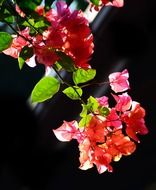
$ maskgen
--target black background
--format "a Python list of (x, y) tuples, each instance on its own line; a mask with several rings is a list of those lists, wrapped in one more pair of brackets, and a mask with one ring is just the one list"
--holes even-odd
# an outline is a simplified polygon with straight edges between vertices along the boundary
[[(155, 111), (156, 103), (156, 75), (155, 71), (156, 57), (156, 5), (155, 0), (127, 0), (124, 7), (119, 9), (115, 8), (111, 8), (106, 16), (101, 18), (100, 13), (91, 25), (93, 31), (95, 43), (94, 53), (90, 62), (93, 68), (97, 69), (96, 81), (104, 81), (111, 72), (120, 71), (127, 67), (130, 75), (129, 79), (131, 88), (129, 93), (135, 101), (139, 101), (146, 111), (146, 124), (149, 130), (149, 134), (145, 136), (140, 136), (141, 143), (137, 145), (137, 149), (135, 153), (128, 157), (123, 157), (119, 162), (113, 163), (114, 172), (110, 173), (98, 174), (95, 167), (86, 171), (79, 170), (79, 153), (76, 141), (68, 143), (59, 142), (52, 133), (52, 129), (59, 127), (63, 120), (71, 121), (77, 118), (81, 108), (79, 102), (70, 100), (60, 93), (51, 100), (37, 106), (34, 110), (29, 107), (27, 101), (33, 87), (42, 76), (44, 72), (44, 67), (40, 65), (33, 69), (29, 68), (25, 65), (22, 71), (20, 71), (16, 60), (2, 54), (0, 56), (0, 110), (1, 108), (0, 118), (0, 190), (30, 190), (39, 189), (43, 190), (60, 189), (97, 189), (114, 190), (112, 189), (127, 190), (133, 189), (142, 190), (156, 190), (156, 165), (155, 161), (156, 157), (156, 137), (155, 133), (156, 121)], [(86, 89), (84, 96), (85, 98), (90, 95), (98, 96), (109, 95), (110, 91), (107, 86), (97, 87), (93, 86)]]

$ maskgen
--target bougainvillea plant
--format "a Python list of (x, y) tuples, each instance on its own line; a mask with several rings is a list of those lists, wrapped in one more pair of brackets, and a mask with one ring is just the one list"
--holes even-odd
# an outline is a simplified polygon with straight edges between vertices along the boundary
[[(91, 168), (95, 165), (100, 174), (106, 171), (113, 172), (111, 164), (114, 161), (119, 161), (121, 157), (130, 155), (136, 150), (136, 144), (140, 142), (138, 135), (144, 135), (149, 133), (145, 123), (145, 110), (138, 102), (134, 101), (128, 93), (130, 88), (129, 81), (129, 74), (127, 68), (120, 72), (111, 73), (108, 77), (108, 81), (102, 84), (108, 83), (112, 91), (111, 95), (114, 100), (114, 106), (109, 106), (109, 97), (104, 96), (100, 97), (93, 97), (91, 94), (85, 101), (83, 98), (84, 87), (91, 85), (90, 81), (96, 76), (96, 70), (92, 68), (89, 62), (94, 49), (93, 37), (88, 20), (84, 15), (82, 10), (71, 10), (69, 5), (64, 0), (52, 1), (45, 0), (44, 3), (40, 0), (29, 1), (21, 0), (0, 0), (0, 22), (10, 27), (11, 32), (5, 31), (0, 31), (0, 52), (13, 57), (17, 59), (20, 70), (25, 63), (32, 68), (39, 64), (45, 65), (45, 74), (34, 87), (31, 94), (31, 98), (32, 102), (39, 103), (50, 99), (55, 95), (63, 88), (62, 92), (73, 101), (78, 100), (82, 108), (80, 115), (79, 120), (67, 121), (64, 120), (62, 125), (56, 129), (52, 130), (59, 141), (70, 141), (73, 139), (77, 140), (80, 153), (79, 159), (80, 163), (80, 169), (85, 170)], [(98, 12), (102, 6), (110, 6), (123, 7), (123, 0), (89, 0), (88, 3), (91, 13), (93, 7)], [(64, 80), (61, 74), (63, 70), (72, 77), (72, 82)], [(48, 75), (47, 72), (50, 68), (55, 72), (55, 76)]]

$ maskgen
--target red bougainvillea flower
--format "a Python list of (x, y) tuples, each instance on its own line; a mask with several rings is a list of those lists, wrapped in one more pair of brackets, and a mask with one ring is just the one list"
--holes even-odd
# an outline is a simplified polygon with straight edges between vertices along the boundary
[(79, 159), (81, 164), (80, 165), (80, 169), (86, 170), (87, 169), (92, 168), (94, 163), (95, 164), (99, 173), (104, 173), (107, 169), (110, 173), (111, 172), (113, 171), (112, 167), (110, 164), (113, 160), (118, 161), (122, 156), (123, 155), (128, 155), (132, 154), (135, 150), (136, 147), (134, 142), (132, 142), (128, 136), (123, 135), (121, 130), (112, 125), (110, 130), (109, 126), (107, 122), (101, 120), (101, 117), (93, 116), (90, 122), (85, 128), (83, 133), (85, 134), (86, 138), (84, 138), (84, 140), (80, 142), (79, 147), (80, 153), (80, 157)]
[[(106, 144), (107, 146), (107, 153), (111, 154), (113, 158), (114, 161), (119, 161), (122, 155), (126, 156), (129, 155), (130, 155), (135, 151), (136, 147), (135, 143), (131, 141), (129, 137), (124, 135), (123, 134), (121, 130), (118, 130), (113, 133), (112, 134), (111, 136), (107, 136)], [(103, 146), (102, 144), (101, 147)]]
[(113, 170), (112, 166), (110, 165), (112, 161), (119, 161), (123, 154), (125, 156), (132, 154), (135, 150), (136, 146), (134, 142), (131, 141), (129, 137), (124, 135), (122, 132), (121, 122), (120, 120), (120, 124), (116, 125), (115, 121), (119, 120), (119, 116), (117, 117), (113, 109), (112, 113), (110, 112), (109, 116), (105, 118), (106, 117), (100, 116), (96, 116), (92, 115), (92, 118), (88, 124), (83, 128), (79, 128), (77, 121), (68, 122), (64, 121), (63, 125), (57, 129), (53, 130), (57, 138), (62, 141), (69, 141), (73, 139), (77, 140), (79, 144), (80, 157), (79, 158), (80, 164), (79, 169), (86, 170), (96, 165), (97, 169), (100, 174), (106, 171), (112, 172)]
[(129, 74), (126, 68), (125, 70), (124, 70), (121, 72), (116, 72), (109, 75), (109, 80), (111, 88), (115, 93), (122, 92), (127, 90), (131, 87), (129, 87), (129, 83), (128, 78), (129, 78)]
[[(84, 14), (80, 11), (74, 10), (76, 11), (71, 12), (67, 5), (64, 1), (57, 1), (56, 6), (56, 10), (52, 9), (48, 11), (45, 15), (47, 19), (51, 24), (51, 25), (48, 29), (47, 36), (45, 40), (44, 39), (44, 44), (36, 44), (34, 47), (35, 52), (38, 62), (43, 64), (47, 66), (52, 66), (55, 62), (55, 61), (59, 60), (59, 56), (57, 55), (57, 51), (61, 51), (72, 58), (74, 62), (77, 67), (87, 68), (90, 67), (88, 63), (90, 57), (93, 52), (93, 37), (90, 30), (88, 21), (87, 20), (83, 15)], [(39, 10), (39, 14), (40, 14), (44, 11)], [(46, 54), (50, 57), (46, 59)]]
[(142, 108), (138, 102), (133, 101), (132, 103), (132, 107), (130, 111), (124, 112), (121, 117), (122, 119), (126, 124), (126, 132), (129, 137), (131, 137), (131, 138), (139, 143), (140, 142), (137, 136), (135, 135), (138, 134), (144, 135), (148, 133), (148, 130), (145, 124), (145, 120), (144, 119), (145, 115), (145, 111), (144, 108)]
[[(116, 102), (116, 106), (111, 108), (108, 101), (108, 97), (104, 96), (103, 97), (95, 98), (92, 102), (94, 109), (94, 113), (92, 110), (89, 114), (87, 109), (87, 114), (85, 119), (84, 109), (91, 106), (90, 102), (83, 106), (83, 112), (79, 115), (84, 118), (82, 118), (79, 123), (75, 121), (69, 122), (64, 122), (62, 126), (55, 130), (53, 130), (57, 138), (62, 141), (69, 141), (75, 139), (78, 141), (80, 154), (79, 158), (80, 164), (79, 169), (86, 170), (91, 168), (95, 165), (97, 169), (100, 174), (106, 171), (113, 172), (112, 163), (114, 161), (119, 161), (122, 156), (127, 156), (132, 154), (136, 149), (136, 143), (140, 142), (136, 134), (144, 135), (148, 133), (144, 118), (145, 116), (145, 111), (138, 102), (133, 101), (126, 91), (122, 93), (117, 95), (112, 94)], [(121, 92), (129, 89), (128, 76), (127, 70), (120, 72), (112, 73), (109, 77), (111, 88), (116, 92)], [(86, 121), (83, 125), (82, 127), (82, 121)], [(101, 109), (106, 110), (102, 112)]]
[[(47, 13), (42, 6), (36, 8), (36, 12), (40, 15), (44, 16), (50, 23), (50, 26), (40, 35), (35, 35), (30, 37), (29, 32), (29, 28), (24, 29), (24, 30), (19, 32), (20, 36), (14, 36), (12, 44), (7, 50), (3, 51), (4, 53), (18, 59), (20, 52), (23, 47), (29, 44), (33, 49), (37, 62), (45, 65), (45, 67), (49, 67), (53, 66), (56, 61), (62, 59), (58, 52), (64, 52), (68, 56), (70, 56), (74, 63), (76, 67), (85, 68), (90, 68), (88, 62), (93, 51), (93, 36), (89, 27), (89, 23), (81, 11), (76, 10), (72, 12), (69, 8), (65, 2), (60, 0), (56, 2), (56, 9), (50, 9)], [(18, 6), (16, 6), (16, 11), (23, 17), (25, 16)], [(31, 45), (29, 43), (31, 39)]]
[(112, 108), (109, 114), (108, 115), (107, 117), (106, 115), (106, 122), (108, 127), (115, 127), (115, 129), (119, 129), (122, 128), (122, 124), (120, 120), (119, 116), (116, 111), (115, 108)]
[(19, 34), (23, 36), (23, 37), (15, 35), (13, 35), (13, 40), (11, 46), (7, 49), (2, 52), (5, 54), (11, 56), (15, 58), (19, 58), (18, 57), (23, 47), (29, 44), (29, 43), (26, 39), (30, 40), (28, 39), (30, 39), (29, 32), (29, 28), (27, 27), (28, 28), (23, 29), (25, 30), (19, 31)]

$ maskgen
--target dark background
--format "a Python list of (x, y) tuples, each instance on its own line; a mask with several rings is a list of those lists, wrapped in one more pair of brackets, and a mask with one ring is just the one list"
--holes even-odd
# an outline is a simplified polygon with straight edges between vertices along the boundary
[[(78, 170), (79, 164), (79, 153), (77, 143), (73, 141), (66, 143), (59, 142), (53, 134), (51, 130), (60, 126), (63, 120), (71, 121), (77, 118), (81, 108), (78, 101), (73, 102), (60, 93), (52, 99), (38, 105), (33, 110), (28, 102), (31, 91), (36, 83), (44, 73), (44, 69), (41, 64), (32, 69), (25, 65), (23, 69), (20, 71), (16, 60), (2, 54), (0, 56), (0, 110), (0, 190), (30, 190), (75, 189), (97, 189), (114, 190), (112, 189), (127, 190), (133, 189), (142, 190), (156, 190), (156, 157), (155, 153), (156, 147), (155, 133), (156, 119), (155, 113), (156, 101), (156, 75), (155, 71), (156, 57), (156, 4), (155, 0), (125, 0), (125, 6), (119, 9), (115, 8), (106, 8), (102, 10), (91, 25), (94, 36), (95, 44), (94, 53), (90, 62), (93, 68), (97, 69), (96, 81), (105, 81), (110, 73), (116, 71), (120, 71), (127, 67), (130, 75), (129, 79), (131, 87), (129, 93), (135, 101), (139, 101), (146, 110), (146, 124), (149, 130), (149, 134), (145, 136), (140, 136), (141, 143), (139, 144), (135, 153), (128, 157), (123, 157), (119, 162), (113, 163), (114, 172), (110, 173), (98, 174), (96, 168), (85, 171)], [(104, 95), (108, 95), (110, 91), (107, 86), (97, 87), (93, 86), (86, 89), (84, 97), (91, 95), (98, 97)]]

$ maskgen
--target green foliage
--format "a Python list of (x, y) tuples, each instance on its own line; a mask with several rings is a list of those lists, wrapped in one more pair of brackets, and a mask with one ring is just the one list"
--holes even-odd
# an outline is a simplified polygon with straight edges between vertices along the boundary
[(35, 86), (32, 92), (31, 97), (32, 102), (42, 102), (53, 97), (59, 90), (60, 86), (60, 84), (58, 80), (56, 78), (48, 76), (46, 76), (42, 78)]
[(90, 0), (94, 5), (98, 6), (100, 1), (101, 0)]
[(83, 127), (87, 126), (87, 125), (90, 121), (92, 117), (92, 114), (90, 113), (99, 114), (103, 116), (107, 116), (110, 112), (108, 108), (107, 107), (99, 106), (99, 103), (98, 102), (94, 97), (90, 96), (87, 101), (87, 104), (82, 104), (82, 110), (80, 114), (81, 119), (79, 123), (79, 127)]
[(37, 6), (41, 4), (42, 0), (32, 0), (34, 1), (30, 0), (16, 0), (16, 2), (19, 6), (21, 9), (22, 10), (26, 13), (32, 11), (34, 11), (35, 10)]
[(75, 100), (79, 100), (82, 95), (83, 92), (81, 88), (77, 86), (72, 86), (74, 87), (69, 87), (64, 90), (63, 89), (63, 93), (67, 95), (70, 99)]
[(92, 113), (94, 113), (98, 110), (99, 106), (99, 103), (98, 102), (94, 97), (90, 96), (87, 101), (87, 104), (82, 104), (82, 110), (80, 114), (81, 117), (86, 117), (88, 113), (94, 112)]
[(62, 68), (62, 66), (56, 61), (54, 65), (53, 64), (53, 68), (57, 70), (58, 71), (60, 71)]
[(33, 48), (31, 47), (26, 46), (24, 47), (23, 47), (18, 58), (19, 67), (21, 70), (26, 60), (32, 57), (34, 53), (33, 50)]
[(87, 107), (89, 111), (93, 112), (97, 111), (99, 105), (98, 101), (93, 97), (91, 95), (88, 99), (87, 103)]
[(11, 44), (13, 39), (11, 35), (9, 33), (5, 32), (0, 32), (0, 52), (1, 52), (6, 49), (9, 48)]
[(90, 69), (86, 70), (82, 69), (78, 69), (74, 72), (73, 73), (73, 80), (76, 85), (80, 83), (84, 83), (93, 79), (94, 78), (96, 74), (96, 70), (94, 69)]
[(4, 0), (0, 0), (0, 6), (3, 4)]
[(63, 68), (67, 71), (70, 72), (74, 72), (76, 69), (74, 65), (74, 63), (72, 59), (70, 58), (72, 57), (70, 57), (63, 52), (59, 51), (55, 53), (57, 53), (57, 54), (60, 58), (60, 60), (58, 62), (62, 67)]
[(15, 19), (14, 20), (13, 12), (7, 9), (6, 10), (6, 6), (2, 6), (0, 10), (0, 21), (2, 22), (13, 23)]
[(101, 106), (98, 108), (100, 115), (105, 116), (107, 116), (110, 112), (110, 110), (106, 107), (101, 107)]
[(82, 110), (80, 114), (81, 117), (86, 117), (86, 116), (88, 112), (88, 110), (87, 105), (83, 104), (82, 105)]
[(92, 117), (92, 116), (88, 114), (89, 115), (87, 115), (80, 120), (79, 125), (80, 129), (82, 127), (85, 127), (90, 121)]
[(31, 17), (26, 20), (22, 18), (21, 20), (21, 24), (26, 27), (29, 27), (30, 29), (30, 34), (32, 34), (32, 35), (36, 33), (38, 30), (41, 34), (46, 28), (47, 30), (47, 27), (51, 24), (42, 16), (38, 16), (38, 14), (32, 12), (31, 16), (30, 14), (29, 16)]

